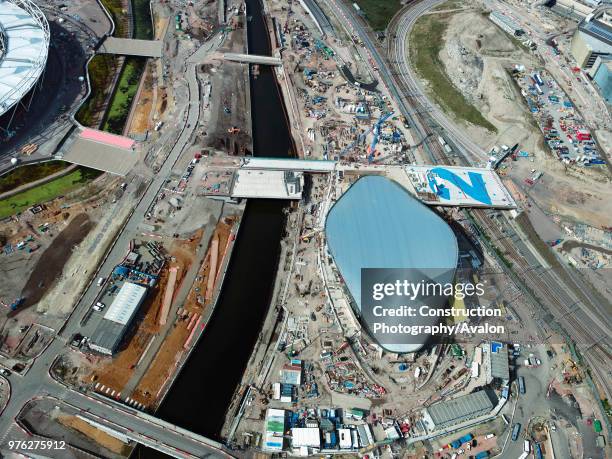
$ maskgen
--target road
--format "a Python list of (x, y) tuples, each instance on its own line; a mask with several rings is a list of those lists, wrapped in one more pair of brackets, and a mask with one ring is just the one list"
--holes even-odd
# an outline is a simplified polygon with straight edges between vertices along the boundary
[[(566, 91), (574, 100), (576, 106), (591, 128), (600, 129), (612, 125), (612, 119), (610, 111), (603, 98), (597, 92), (592, 82), (587, 79), (583, 72), (574, 73), (570, 68), (574, 65), (566, 55), (554, 55), (551, 47), (546, 43), (548, 39), (556, 37), (558, 41), (565, 40), (565, 35), (573, 33), (575, 27), (562, 31), (560, 30), (550, 34), (544, 34), (537, 23), (520, 9), (506, 2), (486, 0), (485, 5), (492, 11), (496, 11), (510, 17), (524, 29), (532, 41), (538, 45), (537, 53), (546, 64), (546, 68), (558, 82), (566, 86)], [(569, 48), (569, 39), (564, 47), (567, 52)]]
[[(546, 309), (574, 341), (588, 364), (596, 381), (609, 399), (612, 395), (609, 382), (611, 375), (610, 363), (612, 354), (610, 340), (612, 333), (609, 321), (610, 314), (609, 305), (600, 304), (588, 295), (583, 294), (590, 290), (583, 280), (567, 272), (567, 268), (561, 262), (561, 268), (567, 275), (560, 279), (559, 274), (540, 263), (542, 258), (533, 254), (537, 252), (527, 237), (518, 230), (517, 225), (505, 216), (498, 222), (492, 219), (486, 211), (476, 210), (471, 212), (485, 232), (501, 245), (513, 264), (512, 270), (506, 268), (526, 290), (531, 289), (537, 298), (531, 298), (532, 303), (545, 305)], [(333, 4), (340, 17), (363, 42), (370, 56), (378, 64), (380, 77), (398, 103), (401, 111), (411, 122), (418, 139), (431, 139), (422, 143), (431, 160), (437, 163), (448, 164), (449, 160), (437, 142), (431, 142), (432, 132), (443, 132), (449, 143), (456, 147), (461, 157), (457, 158), (466, 165), (477, 165), (482, 159), (483, 151), (475, 145), (426, 98), (426, 94), (410, 68), (406, 58), (407, 43), (410, 29), (417, 18), (445, 0), (424, 0), (410, 4), (393, 17), (388, 34), (392, 38), (388, 51), (396, 70), (397, 80), (371, 34), (361, 18), (356, 15), (351, 7), (339, 0), (334, 0)], [(545, 314), (541, 313), (541, 319), (546, 320)]]
[[(199, 457), (203, 455), (227, 455), (218, 449), (215, 443), (204, 444), (196, 439), (204, 438), (161, 425), (161, 420), (150, 421), (144, 418), (145, 414), (122, 408), (112, 402), (102, 402), (64, 387), (50, 377), (49, 370), (55, 358), (66, 350), (66, 344), (76, 332), (81, 331), (80, 318), (88, 311), (98, 292), (97, 284), (92, 281), (71, 315), (56, 337), (35, 361), (24, 376), (14, 374), (9, 377), (12, 387), (20, 390), (14, 390), (0, 420), (0, 445), (11, 439), (11, 432), (15, 427), (14, 420), (24, 405), (28, 401), (41, 396), (50, 395), (71, 404), (76, 409), (94, 414), (115, 424), (120, 431), (128, 432), (137, 441), (151, 444), (149, 439), (157, 439), (171, 455), (173, 450), (176, 457), (188, 457), (192, 454)], [(139, 227), (174, 165), (190, 142), (190, 138), (198, 124), (200, 113), (200, 90), (196, 75), (196, 68), (200, 59), (189, 59), (185, 68), (184, 78), (187, 84), (187, 99), (182, 117), (177, 115), (179, 134), (160, 170), (153, 177), (125, 225), (115, 240), (99, 270), (92, 279), (99, 275), (106, 276), (110, 274), (114, 266), (121, 262), (127, 253), (129, 241), (140, 234)], [(205, 43), (205, 49), (212, 50), (211, 43)], [(180, 455), (175, 451), (181, 451), (189, 453)]]

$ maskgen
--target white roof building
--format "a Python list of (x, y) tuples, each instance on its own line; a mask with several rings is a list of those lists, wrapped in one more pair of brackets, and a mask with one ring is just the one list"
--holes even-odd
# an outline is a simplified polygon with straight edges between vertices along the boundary
[(352, 442), (351, 433), (350, 429), (338, 429), (338, 431), (339, 445), (340, 449), (350, 449), (352, 446)]
[(129, 322), (140, 305), (143, 299), (146, 294), (147, 288), (141, 285), (129, 282), (125, 282), (109, 308), (103, 318), (124, 325)]
[(49, 26), (45, 16), (31, 0), (0, 0), (0, 116), (5, 113), (22, 99), (37, 83), (45, 68), (47, 60), (50, 39)]
[(293, 448), (300, 448), (304, 447), (311, 448), (320, 448), (321, 444), (321, 437), (319, 428), (309, 427), (303, 428), (292, 428), (292, 444)]
[(123, 338), (145, 297), (147, 292), (147, 288), (141, 285), (129, 282), (125, 282), (95, 330), (92, 334), (90, 340), (89, 347), (93, 350), (110, 355), (114, 354), (117, 350)]

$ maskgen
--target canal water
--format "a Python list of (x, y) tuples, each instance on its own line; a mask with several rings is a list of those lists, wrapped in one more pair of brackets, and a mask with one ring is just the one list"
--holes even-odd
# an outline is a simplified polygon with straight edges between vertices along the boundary
[[(243, 374), (270, 304), (280, 251), (280, 241), (284, 233), (285, 219), (283, 211), (286, 202), (269, 200), (248, 200), (217, 307), (204, 333), (158, 411), (156, 415), (167, 421), (210, 438), (218, 439), (226, 411)], [(251, 78), (251, 111), (253, 120), (253, 144), (255, 156), (286, 157), (294, 151), (284, 107), (273, 71), (269, 66), (262, 66), (256, 79)], [(260, 0), (247, 0), (249, 53), (270, 56), (271, 49)], [(139, 448), (134, 457), (167, 457), (153, 450)]]

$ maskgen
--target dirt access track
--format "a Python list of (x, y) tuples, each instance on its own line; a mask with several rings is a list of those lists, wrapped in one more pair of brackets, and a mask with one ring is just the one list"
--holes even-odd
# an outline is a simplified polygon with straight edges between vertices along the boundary
[(83, 240), (91, 230), (94, 225), (87, 214), (82, 213), (74, 217), (74, 218), (65, 229), (61, 231), (52, 243), (43, 253), (41, 257), (35, 266), (22, 291), (21, 296), (25, 298), (24, 304), (16, 313), (37, 303), (51, 287), (61, 274), (66, 263), (72, 253), (72, 248)]

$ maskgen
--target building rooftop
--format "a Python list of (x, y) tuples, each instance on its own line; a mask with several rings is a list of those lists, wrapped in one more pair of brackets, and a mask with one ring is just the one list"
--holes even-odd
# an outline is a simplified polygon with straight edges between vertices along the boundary
[(263, 450), (270, 451), (281, 451), (283, 448), (283, 438), (285, 427), (285, 411), (278, 409), (268, 409), (266, 416), (264, 437), (265, 435), (264, 446)]
[(602, 42), (608, 45), (612, 46), (612, 17), (608, 12), (604, 12), (592, 17), (588, 17), (580, 23), (579, 30), (584, 32)]
[(308, 447), (319, 448), (321, 443), (321, 437), (319, 428), (313, 427), (305, 427), (299, 428), (292, 428), (292, 446), (295, 448)]
[(485, 390), (481, 390), (476, 392), (455, 398), (456, 399), (442, 401), (434, 404), (427, 408), (426, 411), (437, 429), (451, 424), (457, 424), (475, 417), (489, 412), (494, 408), (494, 404), (489, 393)]
[(491, 342), (489, 355), (491, 366), (491, 377), (507, 381), (509, 380), (509, 370), (508, 349), (505, 344), (497, 342)]
[(121, 341), (130, 323), (143, 301), (147, 291), (146, 287), (129, 282), (125, 282), (108, 308), (99, 323), (90, 337), (90, 347), (94, 350), (108, 354), (114, 353)]
[[(367, 176), (357, 180), (329, 211), (325, 226), (327, 244), (335, 262), (360, 313), (361, 309), (361, 268), (419, 268), (421, 276), (435, 278), (441, 282), (452, 281), (458, 258), (457, 238), (444, 220), (416, 199), (400, 185), (382, 176)], [(391, 352), (411, 352), (420, 349), (421, 345), (384, 345)], [(441, 270), (449, 280), (439, 279)]]
[(504, 208), (516, 208), (516, 203), (495, 172), (491, 169), (448, 166), (407, 166), (405, 170), (419, 198), (428, 204), (455, 206), (489, 207)]
[(139, 307), (147, 291), (146, 287), (129, 282), (125, 282), (105, 314), (104, 319), (124, 325), (130, 321), (138, 307)]
[(235, 172), (235, 176), (231, 192), (231, 197), (236, 198), (256, 198), (279, 199), (301, 199), (304, 179), (302, 173), (297, 171), (269, 170), (258, 170), (240, 169)]

